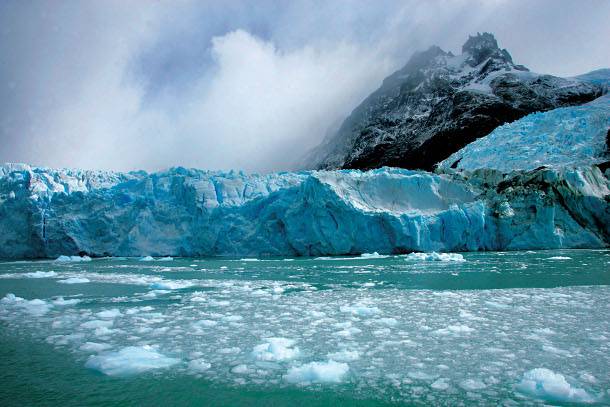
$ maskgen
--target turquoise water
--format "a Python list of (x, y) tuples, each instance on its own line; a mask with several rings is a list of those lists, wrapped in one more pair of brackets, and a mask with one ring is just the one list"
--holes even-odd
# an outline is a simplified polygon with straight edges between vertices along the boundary
[[(0, 262), (0, 405), (394, 405), (500, 405), (584, 402), (610, 404), (610, 250), (575, 250), (493, 253), (463, 253), (463, 261), (434, 261), (395, 256), (308, 259), (174, 259), (170, 261), (140, 261), (136, 259), (95, 259), (89, 262)], [(529, 372), (542, 367), (554, 374), (528, 388)]]

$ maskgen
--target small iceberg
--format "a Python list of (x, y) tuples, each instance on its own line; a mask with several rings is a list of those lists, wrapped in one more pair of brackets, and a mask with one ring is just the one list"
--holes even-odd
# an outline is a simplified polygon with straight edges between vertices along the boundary
[(61, 255), (54, 261), (59, 262), (87, 262), (92, 260), (91, 257), (84, 255), (86, 256), (71, 256)]
[(312, 362), (296, 367), (290, 368), (285, 376), (284, 375), (285, 380), (291, 383), (305, 384), (314, 383), (340, 383), (349, 370), (349, 365), (345, 363), (329, 360), (326, 362)]
[(464, 257), (460, 254), (456, 253), (439, 253), (435, 252), (427, 253), (421, 253), (417, 252), (406, 255), (405, 260), (410, 261), (431, 261), (454, 262), (463, 262), (465, 261)]
[(535, 368), (524, 373), (521, 381), (516, 386), (516, 390), (526, 395), (547, 401), (565, 403), (590, 403), (596, 400), (583, 389), (570, 384), (563, 375), (546, 368)]
[(129, 346), (115, 352), (109, 352), (89, 357), (85, 366), (91, 369), (97, 370), (104, 374), (111, 376), (122, 376), (133, 375), (155, 369), (167, 368), (180, 362), (178, 359), (166, 357), (158, 352), (152, 347), (148, 345), (142, 346)]

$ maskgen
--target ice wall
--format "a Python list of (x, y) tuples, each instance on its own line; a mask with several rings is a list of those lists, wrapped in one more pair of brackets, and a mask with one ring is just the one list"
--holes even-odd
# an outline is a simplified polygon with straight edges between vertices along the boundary
[(214, 255), (256, 256), (271, 255), (333, 255), (368, 252), (391, 253), (427, 251), (498, 250), (607, 246), (610, 239), (609, 181), (596, 166), (537, 170), (504, 174), (498, 171), (482, 170), (452, 174), (437, 174), (388, 168), (369, 171), (319, 171), (262, 175), (248, 175), (238, 172), (221, 173), (180, 168), (149, 174), (142, 172), (125, 173), (46, 169), (13, 164), (0, 166), (0, 258), (53, 257), (83, 253), (93, 256), (133, 256), (156, 255), (189, 256)]

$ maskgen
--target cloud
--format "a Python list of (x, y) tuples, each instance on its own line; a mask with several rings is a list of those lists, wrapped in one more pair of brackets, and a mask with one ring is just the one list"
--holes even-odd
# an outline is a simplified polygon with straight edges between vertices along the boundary
[(138, 7), (119, 1), (22, 2), (7, 0), (0, 5), (0, 161), (23, 161), (39, 165), (115, 169), (158, 169), (176, 165), (218, 169), (241, 168), (252, 172), (289, 169), (334, 126), (383, 81), (384, 77), (404, 64), (413, 51), (435, 44), (457, 53), (466, 37), (477, 31), (494, 31), (501, 45), (509, 49), (515, 60), (537, 71), (571, 75), (610, 64), (609, 29), (603, 17), (610, 12), (609, 2), (541, 1), (532, 4), (519, 1), (448, 0), (420, 1), (304, 1), (284, 2), (264, 1), (198, 2), (189, 0), (147, 3)]

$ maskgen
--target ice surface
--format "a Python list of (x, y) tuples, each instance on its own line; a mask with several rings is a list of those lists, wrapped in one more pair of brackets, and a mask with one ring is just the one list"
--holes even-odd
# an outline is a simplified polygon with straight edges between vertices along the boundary
[(470, 171), (482, 168), (494, 169), (506, 172), (517, 170), (531, 170), (542, 166), (555, 167), (588, 165), (609, 160), (607, 141), (607, 134), (610, 127), (610, 95), (606, 95), (591, 102), (580, 106), (560, 108), (541, 113), (534, 113), (514, 122), (498, 127), (488, 135), (471, 143), (439, 164), (441, 168), (449, 169), (451, 167)]
[(517, 384), (516, 389), (525, 394), (548, 401), (561, 402), (572, 402), (589, 403), (595, 401), (595, 398), (588, 394), (584, 389), (572, 386), (562, 374), (557, 373), (545, 368), (535, 368), (524, 373), (521, 381)]
[[(469, 174), (438, 174), (387, 168), (368, 171), (320, 171), (270, 174), (265, 176), (207, 172), (177, 168), (153, 174), (86, 173), (4, 165), (0, 174), (0, 231), (0, 257), (54, 257), (63, 253), (141, 257), (148, 262), (169, 259), (160, 256), (189, 256), (218, 255), (260, 259), (264, 256), (333, 256), (326, 260), (339, 260), (356, 256), (363, 261), (372, 261), (394, 253), (586, 247), (593, 248), (607, 246), (609, 181), (597, 167), (565, 168), (504, 175), (491, 171)], [(88, 257), (62, 256), (60, 264), (70, 267)], [(48, 180), (60, 180), (80, 187), (59, 187)], [(9, 192), (15, 192), (15, 198), (8, 198)]]
[(167, 368), (178, 363), (179, 359), (169, 358), (157, 352), (153, 347), (145, 345), (146, 346), (132, 346), (126, 347), (116, 352), (108, 352), (92, 356), (86, 361), (86, 367), (97, 370), (109, 376), (123, 376), (136, 374), (155, 369)]

